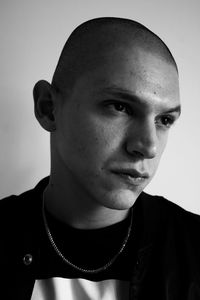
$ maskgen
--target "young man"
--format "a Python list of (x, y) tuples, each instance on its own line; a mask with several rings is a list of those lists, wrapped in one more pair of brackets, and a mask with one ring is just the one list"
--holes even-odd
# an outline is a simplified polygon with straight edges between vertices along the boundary
[(72, 33), (64, 47), (51, 84), (45, 81), (39, 81), (34, 88), (35, 114), (42, 127), (51, 133), (51, 169), (50, 176), (42, 180), (35, 188), (20, 195), (9, 197), (0, 201), (1, 242), (0, 255), (1, 292), (4, 299), (61, 300), (95, 300), (144, 299), (189, 300), (200, 299), (200, 244), (199, 239), (200, 217), (186, 211), (162, 197), (148, 195), (143, 191), (154, 175), (167, 142), (168, 133), (172, 124), (177, 120), (180, 114), (178, 71), (173, 56), (160, 38), (142, 25), (131, 20), (116, 18), (98, 18), (82, 24)]

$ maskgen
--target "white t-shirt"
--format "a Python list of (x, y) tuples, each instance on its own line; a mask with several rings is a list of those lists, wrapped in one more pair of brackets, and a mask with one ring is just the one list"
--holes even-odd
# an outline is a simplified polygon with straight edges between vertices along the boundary
[(92, 281), (80, 278), (78, 279), (69, 279), (57, 277), (44, 280), (37, 280), (35, 284), (31, 300), (128, 300), (129, 288), (129, 281), (112, 280)]

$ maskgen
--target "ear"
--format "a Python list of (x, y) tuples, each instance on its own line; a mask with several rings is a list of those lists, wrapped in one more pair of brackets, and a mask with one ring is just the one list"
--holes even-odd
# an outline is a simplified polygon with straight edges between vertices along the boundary
[(56, 92), (52, 86), (46, 81), (45, 80), (41, 80), (35, 84), (33, 91), (34, 103), (34, 107), (35, 115), (38, 121), (42, 127), (46, 130), (50, 132), (52, 132), (56, 130), (56, 125), (54, 113), (55, 113), (55, 108), (56, 102), (55, 100), (56, 96)]

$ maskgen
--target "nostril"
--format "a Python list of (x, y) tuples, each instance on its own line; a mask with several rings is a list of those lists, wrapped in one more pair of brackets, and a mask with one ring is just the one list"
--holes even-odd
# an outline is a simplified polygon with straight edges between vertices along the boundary
[(135, 155), (137, 157), (142, 157), (140, 158), (144, 157), (143, 153), (140, 152), (136, 150), (133, 150), (133, 155)]

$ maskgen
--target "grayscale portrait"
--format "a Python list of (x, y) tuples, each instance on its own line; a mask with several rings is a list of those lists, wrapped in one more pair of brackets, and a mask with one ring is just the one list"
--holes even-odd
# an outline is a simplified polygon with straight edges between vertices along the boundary
[(31, 4), (21, 0), (16, 3), (4, 3), (0, 12), (2, 25), (1, 70), (1, 90), (0, 129), (1, 133), (0, 230), (1, 241), (0, 252), (0, 287), (2, 299), (37, 300), (162, 300), (200, 300), (200, 202), (198, 188), (200, 160), (199, 110), (198, 81), (200, 43), (199, 38), (199, 4), (194, 1), (187, 4), (178, 0), (172, 3), (133, 1), (122, 2), (66, 1), (52, 3), (37, 1)]

